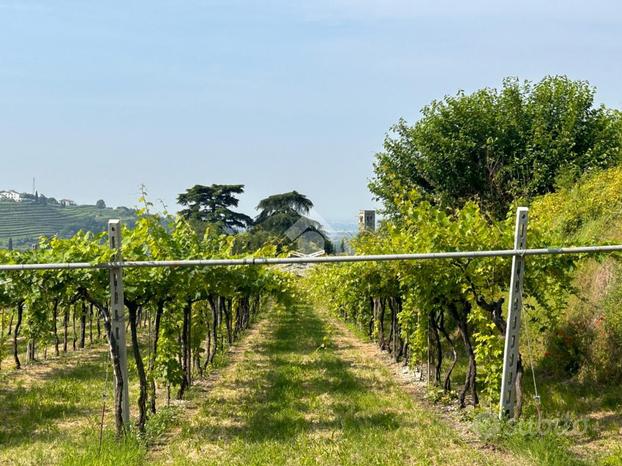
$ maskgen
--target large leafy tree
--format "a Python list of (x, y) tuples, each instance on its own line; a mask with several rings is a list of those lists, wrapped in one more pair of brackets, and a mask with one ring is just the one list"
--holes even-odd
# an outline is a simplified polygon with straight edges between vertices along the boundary
[(301, 194), (296, 191), (286, 193), (273, 195), (261, 200), (256, 209), (261, 211), (256, 219), (255, 223), (265, 230), (280, 235), (285, 234), (289, 228), (290, 228), (303, 217), (308, 214), (313, 205), (312, 201), (308, 199), (305, 195)]
[(332, 252), (332, 244), (323, 230), (321, 224), (307, 217), (307, 215), (313, 206), (312, 201), (302, 194), (295, 191), (273, 195), (260, 201), (257, 207), (260, 213), (255, 220), (255, 233), (259, 235), (266, 233), (280, 239), (280, 242), (294, 243), (300, 241), (305, 242), (311, 242), (322, 247), (328, 252)]
[(246, 228), (252, 224), (252, 219), (245, 214), (234, 211), (231, 207), (237, 207), (239, 203), (237, 196), (244, 192), (244, 185), (226, 185), (214, 184), (210, 186), (196, 185), (190, 188), (184, 193), (180, 194), (177, 199), (178, 203), (186, 208), (180, 211), (180, 215), (196, 224), (215, 224), (224, 231), (229, 233), (236, 230)]
[(376, 155), (375, 176), (369, 188), (384, 204), (388, 214), (398, 214), (397, 199), (414, 189), (433, 202), (445, 206), (460, 207), (470, 200), (476, 199), (484, 210), (499, 218), (503, 217), (512, 201), (518, 198), (527, 199), (552, 191), (559, 181), (573, 182), (585, 171), (614, 165), (622, 159), (622, 121), (621, 112), (594, 104), (595, 89), (583, 81), (574, 81), (564, 76), (548, 77), (537, 83), (506, 78), (500, 90), (487, 88), (468, 94), (462, 92), (431, 103), (422, 109), (422, 118), (412, 126), (400, 119), (385, 140), (384, 151)]

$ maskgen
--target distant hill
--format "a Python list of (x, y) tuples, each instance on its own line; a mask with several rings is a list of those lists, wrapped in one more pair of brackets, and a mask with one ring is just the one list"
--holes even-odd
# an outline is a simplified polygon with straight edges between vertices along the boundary
[(11, 238), (15, 249), (21, 249), (29, 247), (36, 243), (40, 236), (53, 236), (70, 237), (79, 231), (90, 231), (96, 233), (105, 231), (109, 219), (117, 218), (129, 225), (134, 225), (136, 218), (135, 211), (124, 207), (114, 208), (105, 208), (87, 205), (76, 206), (37, 202), (30, 200), (19, 202), (8, 200), (0, 199), (0, 248), (7, 248)]

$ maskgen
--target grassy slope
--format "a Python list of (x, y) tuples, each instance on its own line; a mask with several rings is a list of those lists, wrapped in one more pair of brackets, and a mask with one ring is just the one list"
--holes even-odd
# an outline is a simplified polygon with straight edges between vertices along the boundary
[[(547, 418), (564, 418), (573, 422), (588, 423), (587, 432), (575, 440), (575, 452), (589, 456), (591, 454), (609, 455), (611, 464), (622, 464), (622, 391), (619, 387), (622, 380), (622, 344), (622, 268), (615, 256), (610, 255), (599, 260), (586, 259), (577, 270), (575, 276), (576, 295), (572, 296), (555, 332), (541, 335), (536, 344), (534, 357), (544, 413)], [(590, 175), (576, 185), (547, 196), (535, 202), (531, 209), (534, 222), (541, 223), (557, 234), (559, 245), (572, 245), (622, 243), (622, 168), (615, 168)], [(526, 382), (528, 401), (533, 390), (531, 381)], [(533, 405), (528, 402), (528, 412), (533, 413)]]
[(119, 218), (126, 221), (133, 221), (134, 217), (131, 212), (120, 209), (98, 209), (93, 206), (74, 206), (62, 207), (54, 205), (45, 205), (26, 202), (17, 203), (8, 201), (0, 201), (0, 247), (7, 247), (9, 237), (13, 239), (15, 246), (27, 242), (34, 243), (39, 236), (51, 236), (57, 234), (68, 236), (80, 230), (99, 232), (105, 230), (107, 221), (112, 218)]

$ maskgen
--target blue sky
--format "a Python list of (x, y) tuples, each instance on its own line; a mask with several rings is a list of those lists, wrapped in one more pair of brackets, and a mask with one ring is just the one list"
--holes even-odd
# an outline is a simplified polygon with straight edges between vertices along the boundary
[(91, 204), (102, 197), (111, 205), (135, 205), (139, 184), (144, 183), (153, 199), (161, 199), (175, 210), (175, 195), (193, 184), (242, 183), (248, 187), (240, 206), (249, 214), (262, 196), (296, 189), (312, 198), (320, 215), (331, 221), (354, 219), (357, 210), (374, 206), (366, 184), (372, 173), (373, 154), (381, 149), (385, 132), (401, 117), (414, 122), (422, 105), (458, 90), (498, 85), (507, 75), (536, 80), (548, 74), (567, 74), (572, 78), (588, 80), (598, 88), (598, 100), (622, 108), (622, 7), (618, 1), (517, 1), (297, 0), (248, 1), (234, 0), (136, 0), (99, 2), (80, 0), (0, 0), (0, 187), (29, 191), (34, 176), (40, 192)]

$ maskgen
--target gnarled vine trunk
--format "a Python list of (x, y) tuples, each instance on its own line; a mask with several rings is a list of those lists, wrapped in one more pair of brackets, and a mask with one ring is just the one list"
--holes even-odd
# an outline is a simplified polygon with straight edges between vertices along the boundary
[(192, 301), (187, 301), (184, 306), (183, 311), (183, 319), (181, 339), (181, 346), (182, 350), (181, 359), (183, 376), (177, 398), (182, 399), (186, 391), (190, 386), (192, 382), (191, 375), (192, 366), (191, 343), (191, 327)]
[(451, 392), (451, 376), (456, 365), (458, 360), (458, 357), (453, 340), (450, 336), (446, 329), (445, 324), (445, 319), (444, 314), (445, 313), (441, 312), (439, 322), (439, 330), (450, 346), (452, 353), (452, 364), (449, 369), (445, 377), (443, 386), (445, 392)]
[(149, 362), (149, 406), (150, 410), (154, 415), (156, 412), (156, 389), (155, 380), (153, 373), (155, 366), (158, 350), (159, 336), (161, 323), (161, 319), (163, 314), (165, 302), (161, 299), (156, 306), (156, 310), (154, 326), (153, 341), (151, 356)]
[(115, 390), (114, 411), (117, 436), (122, 436), (124, 432), (123, 411), (123, 399), (124, 383), (128, 383), (123, 378), (123, 372), (121, 366), (116, 339), (112, 330), (111, 321), (108, 309), (103, 307), (99, 309), (104, 323), (104, 328), (108, 338), (109, 346), (109, 350), (113, 367), (113, 371), (115, 378)]
[(16, 369), (21, 369), (21, 363), (19, 359), (18, 352), (18, 340), (19, 332), (21, 327), (23, 315), (23, 311), (24, 303), (20, 302), (17, 306), (17, 319), (13, 333), (13, 350)]
[(454, 302), (449, 305), (449, 309), (452, 316), (456, 322), (466, 350), (468, 358), (468, 369), (464, 386), (459, 397), (461, 409), (466, 406), (466, 395), (469, 390), (471, 391), (472, 402), (473, 406), (477, 406), (479, 402), (477, 391), (477, 367), (475, 357), (474, 349), (471, 341), (468, 323), (468, 318), (471, 308), (471, 304), (467, 301)]
[(139, 394), (138, 401), (139, 415), (137, 425), (139, 431), (144, 432), (145, 428), (147, 412), (146, 401), (147, 403), (147, 379), (143, 361), (140, 350), (137, 333), (137, 326), (138, 318), (137, 314), (138, 306), (133, 303), (126, 303), (129, 313), (129, 320), (133, 352), (136, 365), (137, 373), (139, 380)]

